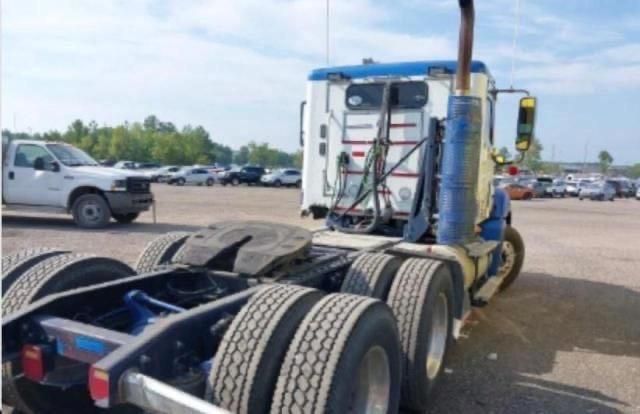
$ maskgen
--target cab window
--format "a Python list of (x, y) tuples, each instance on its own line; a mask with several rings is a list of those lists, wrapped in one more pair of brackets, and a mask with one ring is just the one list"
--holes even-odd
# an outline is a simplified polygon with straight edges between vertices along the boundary
[[(428, 95), (427, 84), (421, 81), (409, 81), (407, 82), (395, 82), (391, 84), (391, 107), (394, 109), (415, 109), (423, 107), (427, 102)], [(384, 87), (384, 83), (366, 83), (362, 84), (353, 84), (348, 87), (346, 91), (346, 105), (349, 109), (356, 110), (364, 110), (379, 109), (382, 103)]]
[(19, 145), (16, 151), (14, 162), (14, 167), (29, 168), (33, 168), (35, 159), (39, 157), (43, 158), (45, 165), (49, 165), (54, 160), (50, 153), (40, 146), (28, 144)]

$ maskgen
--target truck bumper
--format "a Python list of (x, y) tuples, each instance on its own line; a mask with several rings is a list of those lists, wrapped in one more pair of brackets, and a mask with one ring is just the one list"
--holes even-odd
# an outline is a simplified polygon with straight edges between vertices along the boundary
[(109, 203), (112, 213), (120, 214), (135, 213), (146, 211), (149, 209), (153, 202), (153, 193), (139, 193), (117, 192), (105, 192), (105, 195)]

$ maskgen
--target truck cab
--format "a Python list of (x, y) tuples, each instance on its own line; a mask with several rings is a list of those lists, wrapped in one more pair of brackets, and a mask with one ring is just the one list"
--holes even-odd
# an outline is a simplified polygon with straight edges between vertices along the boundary
[[(387, 167), (404, 159), (399, 167), (386, 178), (385, 196), (389, 201), (389, 213), (392, 220), (406, 221), (409, 216), (421, 171), (425, 145), (410, 153), (422, 139), (431, 135), (433, 140), (440, 140), (447, 112), (447, 100), (454, 88), (453, 81), (457, 68), (457, 61), (418, 61), (398, 63), (379, 63), (316, 69), (308, 75), (306, 102), (302, 113), (301, 132), (304, 142), (304, 163), (302, 209), (313, 213), (325, 211), (339, 198), (334, 210), (342, 210), (352, 203), (362, 180), (363, 170), (377, 132), (385, 82), (390, 84), (391, 90), (388, 132), (390, 143), (386, 161)], [(481, 147), (479, 165), (477, 172), (477, 223), (487, 218), (492, 207), (492, 179), (495, 165), (492, 155), (494, 132), (495, 82), (488, 68), (482, 61), (472, 61), (470, 95), (481, 98)], [(371, 202), (352, 209), (351, 214), (357, 214), (373, 206)]]
[(6, 208), (16, 210), (31, 210), (47, 212), (72, 213), (76, 223), (82, 227), (94, 228), (105, 226), (111, 217), (120, 222), (128, 223), (136, 219), (139, 213), (149, 209), (153, 201), (149, 179), (131, 171), (101, 166), (85, 152), (66, 143), (31, 140), (14, 140), (3, 142), (3, 184), (2, 201)]

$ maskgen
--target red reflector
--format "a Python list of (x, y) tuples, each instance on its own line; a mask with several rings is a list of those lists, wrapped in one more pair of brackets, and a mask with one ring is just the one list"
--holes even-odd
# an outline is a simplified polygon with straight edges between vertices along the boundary
[(352, 157), (357, 158), (361, 158), (365, 156), (365, 152), (363, 151), (353, 151), (352, 153)]
[(34, 345), (24, 345), (22, 349), (21, 359), (24, 376), (30, 380), (39, 382), (45, 377), (45, 369), (42, 349), (38, 346)]
[(91, 366), (89, 372), (89, 386), (90, 394), (93, 400), (101, 400), (109, 398), (109, 375), (104, 371), (100, 369)]
[(519, 171), (518, 167), (514, 165), (510, 165), (508, 168), (508, 174), (512, 176), (518, 175)]

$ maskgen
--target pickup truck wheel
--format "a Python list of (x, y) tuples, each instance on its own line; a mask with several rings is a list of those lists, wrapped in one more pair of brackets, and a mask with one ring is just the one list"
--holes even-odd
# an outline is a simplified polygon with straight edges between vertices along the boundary
[(3, 256), (2, 259), (2, 293), (3, 295), (12, 284), (24, 273), (29, 269), (47, 258), (65, 253), (68, 251), (52, 248), (34, 248), (32, 249), (24, 249), (12, 254)]
[(183, 178), (180, 178), (175, 181), (178, 186), (184, 186), (186, 182), (187, 181)]
[(106, 226), (109, 222), (111, 216), (111, 212), (108, 204), (104, 198), (100, 195), (91, 193), (92, 194), (84, 194), (77, 198), (73, 205), (72, 210), (74, 220), (78, 226), (85, 228), (101, 228)]
[(329, 413), (394, 413), (398, 411), (401, 373), (400, 358), (400, 347), (395, 319), (388, 307), (382, 301), (357, 295), (331, 294), (319, 301), (306, 315), (289, 346), (278, 380), (271, 413), (296, 413), (300, 412)]
[(400, 267), (391, 288), (387, 302), (391, 308), (397, 320), (402, 350), (402, 370), (403, 374), (401, 407), (409, 410), (425, 411), (435, 389), (439, 383), (451, 342), (453, 319), (453, 283), (449, 267), (442, 261), (422, 258), (409, 258)]
[(112, 214), (113, 218), (119, 223), (124, 224), (128, 224), (134, 221), (138, 218), (139, 214), (140, 213), (129, 213), (125, 214)]
[(206, 180), (206, 185), (209, 186), (213, 186), (214, 184), (214, 179), (210, 178)]
[(234, 177), (233, 179), (232, 177), (231, 184), (234, 186), (238, 186), (240, 184), (240, 180), (238, 178)]
[(288, 347), (302, 319), (322, 296), (322, 291), (290, 285), (273, 285), (263, 289), (252, 297), (233, 320), (225, 334), (215, 356), (208, 384), (207, 399), (231, 412), (248, 414), (269, 412), (271, 401), (282, 362)]
[(341, 292), (361, 295), (386, 300), (393, 279), (401, 263), (401, 259), (392, 255), (377, 253), (365, 253), (360, 256), (354, 261), (346, 275), (341, 287)]
[(280, 187), (282, 186), (282, 182), (279, 180), (275, 180), (273, 184), (275, 188), (276, 187)]
[(500, 286), (500, 291), (504, 291), (506, 289), (516, 280), (519, 275), (524, 262), (525, 250), (524, 243), (518, 231), (513, 226), (506, 226), (504, 238), (502, 245), (502, 264), (498, 270), (498, 276), (503, 278), (502, 282)]
[(151, 272), (161, 266), (170, 264), (176, 256), (190, 234), (187, 232), (170, 232), (153, 240), (145, 246), (136, 263), (135, 268), (138, 274)]
[[(4, 317), (25, 307), (44, 296), (98, 283), (106, 282), (133, 275), (134, 271), (127, 265), (114, 259), (80, 254), (64, 254), (47, 258), (25, 272), (7, 291), (2, 300), (2, 312)], [(43, 385), (22, 378), (14, 379), (9, 367), (3, 365), (2, 388), (3, 402), (13, 407), (17, 412), (34, 413), (81, 413), (104, 412), (94, 406), (85, 386), (73, 386), (65, 390), (55, 387)]]

